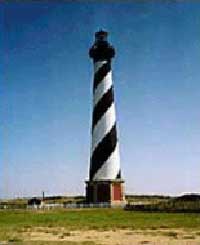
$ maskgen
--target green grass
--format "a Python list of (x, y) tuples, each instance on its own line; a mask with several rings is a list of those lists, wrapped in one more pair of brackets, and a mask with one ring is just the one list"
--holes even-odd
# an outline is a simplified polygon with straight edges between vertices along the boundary
[(41, 226), (48, 227), (66, 227), (70, 229), (101, 229), (124, 228), (143, 229), (147, 228), (151, 229), (153, 227), (154, 229), (163, 227), (163, 224), (167, 228), (200, 228), (200, 214), (167, 213), (156, 213), (138, 212), (126, 211), (119, 209), (93, 209), (89, 210), (66, 210), (44, 211), (0, 211), (0, 230), (7, 228), (24, 228)]
[(190, 229), (198, 231), (200, 228), (200, 214), (167, 213), (154, 213), (140, 212), (126, 211), (119, 209), (91, 209), (89, 210), (65, 210), (43, 211), (0, 211), (0, 240), (12, 240), (17, 242), (17, 239), (23, 239), (22, 235), (23, 231), (29, 231), (35, 229), (38, 227), (53, 227), (51, 228), (65, 227), (66, 231), (75, 230), (90, 229), (101, 230), (132, 229), (132, 230), (139, 229), (151, 229), (155, 230), (161, 228), (179, 228)]

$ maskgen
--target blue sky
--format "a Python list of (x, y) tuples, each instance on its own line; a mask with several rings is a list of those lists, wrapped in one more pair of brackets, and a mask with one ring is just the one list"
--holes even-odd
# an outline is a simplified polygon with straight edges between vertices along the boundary
[(0, 38), (0, 52), (1, 86), (0, 90), (1, 102), (0, 112), (1, 116), (0, 132), (1, 136), (0, 165), (0, 197), (40, 195), (43, 189), (48, 194), (83, 194), (85, 189), (84, 182), (88, 175), (91, 118), (92, 108), (92, 62), (88, 56), (88, 49), (92, 45), (95, 31), (102, 27), (110, 32), (109, 39), (116, 49), (116, 57), (113, 61), (113, 72), (120, 144), (122, 172), (126, 182), (126, 192), (136, 194), (168, 194), (175, 195), (187, 192), (196, 192), (200, 190), (200, 84), (199, 80), (200, 76), (200, 3), (188, 1), (141, 1), (121, 3), (54, 2), (33, 2), (22, 2), (0, 3), (0, 27), (3, 33)]

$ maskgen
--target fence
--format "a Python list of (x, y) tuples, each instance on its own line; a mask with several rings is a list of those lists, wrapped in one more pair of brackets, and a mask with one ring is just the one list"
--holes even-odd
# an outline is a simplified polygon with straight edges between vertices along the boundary
[(53, 204), (29, 205), (24, 205), (16, 204), (18, 205), (12, 204), (13, 205), (9, 204), (3, 205), (0, 204), (0, 209), (7, 210), (22, 209), (35, 210), (39, 210), (43, 209), (43, 210), (62, 209), (78, 209), (97, 208), (119, 208), (119, 207), (123, 208), (125, 206), (123, 205), (115, 205), (105, 202), (101, 202), (103, 203), (90, 203), (88, 204), (84, 203), (78, 204), (74, 203), (66, 204)]

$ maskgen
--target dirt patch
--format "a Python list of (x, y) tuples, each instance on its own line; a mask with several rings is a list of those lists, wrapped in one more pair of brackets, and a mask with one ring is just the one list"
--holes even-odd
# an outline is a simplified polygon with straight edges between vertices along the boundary
[(71, 242), (75, 244), (81, 244), (116, 245), (139, 245), (143, 244), (160, 245), (200, 245), (200, 235), (197, 231), (187, 230), (189, 231), (178, 229), (174, 230), (170, 229), (144, 230), (119, 230), (99, 231), (95, 230), (81, 231), (70, 231), (63, 228), (46, 228), (38, 227), (31, 231), (30, 230), (23, 232), (23, 240), (28, 242), (29, 241), (37, 241), (44, 242), (44, 244), (49, 244), (46, 242), (56, 242), (60, 241)]

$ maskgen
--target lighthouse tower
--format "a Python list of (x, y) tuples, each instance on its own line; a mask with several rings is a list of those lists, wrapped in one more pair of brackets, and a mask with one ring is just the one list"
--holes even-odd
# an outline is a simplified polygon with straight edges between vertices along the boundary
[(117, 137), (116, 118), (114, 96), (114, 91), (112, 78), (111, 61), (115, 54), (114, 48), (108, 43), (107, 39), (108, 33), (102, 30), (95, 33), (95, 41), (89, 52), (89, 56), (93, 59), (94, 67), (93, 101), (93, 108), (92, 127), (91, 131), (92, 135), (91, 149), (90, 166), (89, 181), (86, 181), (86, 199), (88, 203), (97, 203), (106, 202), (111, 204), (120, 204), (124, 203), (124, 188), (123, 186), (124, 182), (121, 178), (120, 160), (119, 151), (119, 142)]

